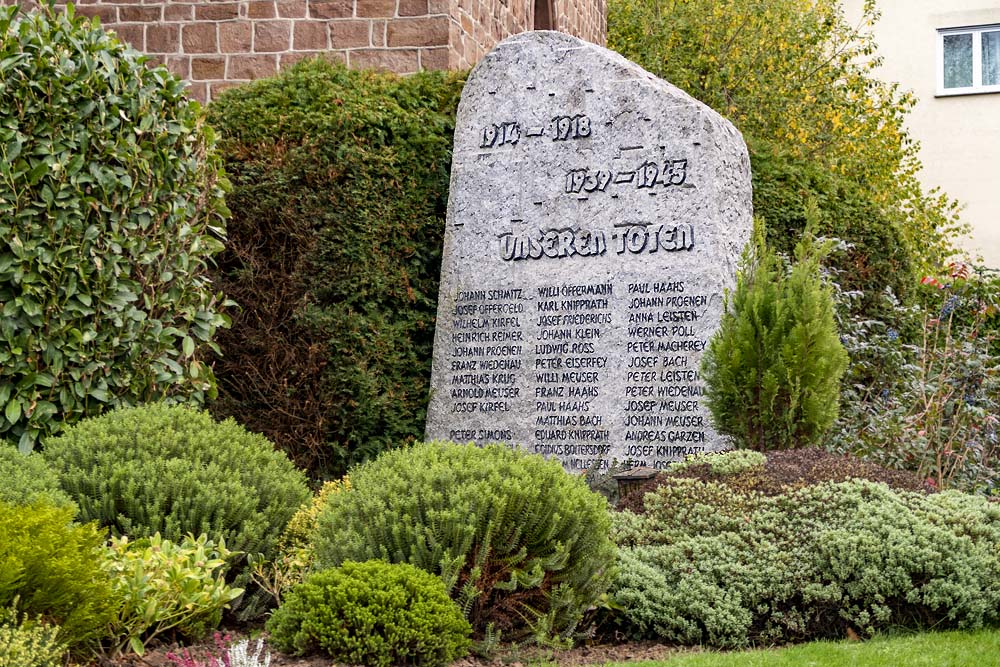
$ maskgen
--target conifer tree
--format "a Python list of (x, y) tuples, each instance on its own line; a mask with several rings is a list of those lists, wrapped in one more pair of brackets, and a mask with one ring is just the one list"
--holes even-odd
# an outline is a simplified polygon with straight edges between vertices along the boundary
[(835, 325), (832, 288), (822, 282), (821, 261), (829, 247), (817, 242), (808, 231), (796, 247), (796, 260), (788, 272), (782, 259), (765, 245), (763, 226), (757, 221), (754, 238), (743, 254), (736, 290), (727, 296), (723, 319), (703, 358), (702, 371), (706, 386), (706, 400), (718, 431), (733, 438), (736, 446), (758, 450), (787, 449), (814, 445), (837, 417), (840, 380), (847, 364), (847, 355), (840, 342)]

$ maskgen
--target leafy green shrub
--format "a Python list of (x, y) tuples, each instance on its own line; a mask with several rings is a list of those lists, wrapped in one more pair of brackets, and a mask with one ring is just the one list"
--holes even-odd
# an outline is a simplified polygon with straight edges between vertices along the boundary
[(216, 416), (232, 416), (252, 430), (266, 434), (297, 463), (322, 478), (338, 478), (351, 465), (399, 443), (419, 439), (424, 429), (455, 111), (464, 75), (424, 72), (403, 78), (314, 61), (297, 65), (276, 76), (226, 91), (209, 109), (234, 189), (226, 201), (233, 212), (226, 251), (221, 257), (215, 283), (242, 306), (231, 329), (218, 337), (225, 356), (215, 364), (221, 397), (211, 408)]
[(378, 459), (351, 470), (351, 489), (330, 496), (319, 517), (315, 543), (319, 567), (337, 566), (346, 561), (382, 560), (411, 564), (441, 576), (450, 595), (460, 604), (478, 636), (487, 636), (491, 627), (514, 640), (532, 632), (538, 637), (570, 633), (586, 609), (605, 591), (611, 576), (615, 550), (608, 537), (609, 521), (606, 500), (589, 490), (582, 479), (568, 475), (557, 462), (496, 445), (481, 448), (438, 441), (383, 453)]
[[(215, 542), (223, 541), (231, 550), (275, 556), (277, 541), (288, 520), (310, 495), (303, 475), (262, 436), (250, 433), (231, 420), (217, 423), (206, 413), (184, 406), (152, 405), (118, 410), (80, 422), (46, 443), (44, 456), (58, 472), (64, 490), (79, 504), (81, 520), (95, 520), (116, 534), (139, 538), (159, 533), (166, 539), (178, 544), (186, 534), (205, 534)], [(246, 557), (234, 557), (233, 562), (238, 568)]]
[(242, 589), (229, 587), (225, 582), (222, 569), (231, 554), (223, 544), (216, 545), (203, 534), (197, 538), (189, 535), (177, 543), (162, 539), (158, 533), (148, 539), (130, 543), (127, 537), (112, 538), (106, 554), (106, 565), (115, 595), (122, 601), (117, 618), (109, 627), (108, 633), (112, 638), (109, 654), (116, 655), (128, 647), (141, 656), (150, 641), (171, 629), (190, 639), (198, 639), (221, 621), (222, 611), (231, 601), (243, 593)]
[(66, 648), (58, 641), (58, 627), (48, 625), (40, 620), (34, 621), (20, 618), (13, 608), (5, 609), (0, 608), (0, 667), (58, 667), (63, 664), (62, 658)]
[(929, 495), (895, 490), (869, 481), (826, 482), (771, 497), (719, 483), (669, 477), (667, 482), (646, 497), (646, 516), (623, 512), (615, 523), (621, 561), (611, 595), (623, 608), (630, 632), (677, 642), (737, 647), (753, 642), (781, 642), (844, 635), (849, 628), (866, 635), (897, 626), (916, 628), (977, 627), (1000, 620), (1000, 506), (983, 498), (950, 492)]
[(834, 320), (831, 288), (823, 284), (820, 274), (820, 259), (823, 252), (809, 236), (797, 245), (796, 260), (787, 276), (781, 259), (768, 248), (759, 229), (745, 252), (734, 293), (728, 295), (719, 330), (712, 338), (701, 362), (707, 401), (717, 430), (733, 438), (737, 446), (760, 450), (786, 449), (814, 444), (836, 419), (839, 383), (848, 358), (839, 340)]
[(45, 500), (55, 505), (64, 506), (73, 504), (69, 497), (61, 490), (58, 477), (39, 453), (22, 454), (14, 448), (0, 445), (0, 488), (0, 501), (15, 505), (31, 504), (39, 500)]
[(44, 5), (37, 13), (20, 15), (17, 7), (0, 7), (0, 248), (0, 302), (4, 303), (0, 350), (0, 435), (25, 451), (66, 425), (109, 408), (169, 397), (199, 400), (214, 393), (213, 370), (200, 360), (226, 318), (205, 271), (212, 256), (221, 250), (226, 211), (222, 194), (221, 162), (213, 150), (214, 140), (197, 105), (187, 103), (183, 83), (162, 68), (147, 69), (146, 58), (87, 20)]
[(20, 614), (33, 618), (39, 616), (60, 626), (58, 637), (60, 642), (72, 648), (91, 646), (102, 637), (106, 627), (115, 614), (115, 602), (106, 572), (101, 568), (103, 537), (92, 524), (83, 526), (72, 525), (73, 509), (38, 503), (28, 506), (14, 506), (0, 501), (0, 608), (12, 607)]
[(412, 565), (372, 561), (363, 563), (345, 562), (339, 567), (315, 573), (293, 589), (286, 601), (267, 622), (271, 642), (281, 650), (299, 655), (323, 650), (338, 662), (386, 667), (396, 664), (446, 665), (464, 656), (469, 650), (471, 628), (458, 607), (448, 596), (439, 578)]

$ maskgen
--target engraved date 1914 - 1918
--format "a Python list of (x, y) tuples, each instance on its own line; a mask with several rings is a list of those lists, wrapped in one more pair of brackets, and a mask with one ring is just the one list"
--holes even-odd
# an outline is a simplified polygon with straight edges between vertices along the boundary
[(588, 116), (581, 114), (571, 116), (567, 115), (553, 117), (546, 125), (522, 128), (521, 122), (511, 121), (488, 125), (483, 129), (480, 149), (498, 148), (506, 145), (515, 146), (525, 137), (529, 138), (547, 136), (554, 142), (586, 138), (591, 136), (591, 121)]

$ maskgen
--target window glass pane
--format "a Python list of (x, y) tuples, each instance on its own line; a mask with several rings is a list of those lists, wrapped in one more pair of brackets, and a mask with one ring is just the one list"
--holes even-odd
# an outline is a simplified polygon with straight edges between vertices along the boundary
[(963, 34), (951, 34), (943, 36), (944, 67), (944, 88), (952, 88), (971, 87), (973, 83), (973, 71), (972, 52), (973, 36), (970, 32)]
[(992, 32), (985, 32), (981, 34), (982, 44), (982, 82), (984, 86), (995, 85), (1000, 85), (1000, 31), (994, 31)]

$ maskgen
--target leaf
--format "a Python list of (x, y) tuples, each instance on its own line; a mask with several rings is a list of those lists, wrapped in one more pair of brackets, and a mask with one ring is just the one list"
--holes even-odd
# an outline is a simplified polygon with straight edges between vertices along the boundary
[(18, 398), (15, 397), (7, 403), (5, 410), (5, 417), (9, 424), (13, 424), (17, 423), (22, 414), (21, 404)]
[(143, 656), (145, 648), (140, 636), (136, 635), (130, 637), (129, 642), (131, 648), (134, 653), (141, 657)]
[(182, 346), (183, 352), (185, 356), (189, 357), (193, 355), (195, 350), (195, 343), (193, 339), (189, 336), (185, 336), (183, 339)]

